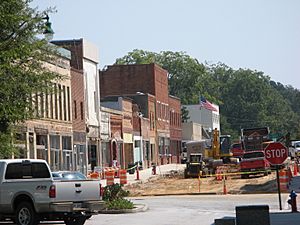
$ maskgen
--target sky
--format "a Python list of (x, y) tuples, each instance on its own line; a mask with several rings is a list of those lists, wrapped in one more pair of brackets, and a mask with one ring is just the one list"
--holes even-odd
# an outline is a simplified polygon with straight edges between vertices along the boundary
[(300, 90), (300, 0), (146, 0), (33, 0), (31, 5), (41, 10), (51, 7), (56, 7), (56, 13), (49, 14), (54, 32), (54, 40), (86, 38), (84, 39), (98, 45), (100, 58), (99, 68), (103, 69), (106, 65), (112, 65), (116, 59), (122, 57), (134, 49), (140, 49), (159, 53), (161, 51), (182, 51), (201, 62), (215, 63), (221, 62), (235, 69), (244, 68), (261, 71), (275, 81), (286, 85), (290, 85)]

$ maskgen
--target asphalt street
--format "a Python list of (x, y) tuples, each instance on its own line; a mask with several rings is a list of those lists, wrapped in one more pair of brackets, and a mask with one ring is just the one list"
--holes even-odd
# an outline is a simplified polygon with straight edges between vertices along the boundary
[(256, 195), (218, 195), (172, 196), (150, 197), (136, 198), (132, 199), (133, 202), (141, 204), (147, 204), (149, 209), (144, 212), (125, 214), (101, 214), (93, 217), (85, 223), (88, 225), (99, 225), (103, 224), (108, 225), (137, 225), (141, 224), (146, 225), (174, 225), (193, 224), (210, 225), (214, 224), (214, 219), (229, 217), (235, 217), (235, 206), (256, 205), (268, 205), (270, 210), (271, 225), (281, 225), (285, 224), (292, 225), (298, 225), (300, 220), (300, 213), (296, 213), (292, 214), (287, 203), (288, 194), (282, 194), (282, 201), (283, 211), (279, 210), (278, 194), (258, 194)]

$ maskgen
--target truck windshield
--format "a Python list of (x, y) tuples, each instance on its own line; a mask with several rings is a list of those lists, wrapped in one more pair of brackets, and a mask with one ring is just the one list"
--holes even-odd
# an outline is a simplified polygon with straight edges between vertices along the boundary
[(243, 155), (244, 160), (245, 159), (254, 158), (264, 157), (264, 153), (262, 152), (250, 152), (252, 153), (247, 153)]

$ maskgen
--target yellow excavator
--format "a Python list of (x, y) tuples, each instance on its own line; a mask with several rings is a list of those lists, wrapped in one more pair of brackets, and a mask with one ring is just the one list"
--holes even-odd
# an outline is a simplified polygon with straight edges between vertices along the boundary
[(222, 159), (224, 163), (225, 163), (229, 162), (233, 155), (231, 152), (231, 136), (229, 135), (219, 135), (219, 130), (218, 130), (215, 128), (213, 132), (212, 144), (211, 148), (207, 149), (206, 150), (205, 157), (207, 158), (211, 158), (215, 160), (219, 160)]
[(207, 145), (207, 141), (203, 140), (199, 141), (190, 141), (186, 143), (187, 155), (186, 168), (184, 172), (184, 178), (194, 177), (198, 177), (200, 173), (204, 175), (207, 173), (214, 173), (217, 166), (230, 163), (232, 162), (232, 154), (230, 150), (231, 148), (231, 135), (219, 135), (219, 132), (216, 128), (213, 132), (211, 141), (211, 145)]

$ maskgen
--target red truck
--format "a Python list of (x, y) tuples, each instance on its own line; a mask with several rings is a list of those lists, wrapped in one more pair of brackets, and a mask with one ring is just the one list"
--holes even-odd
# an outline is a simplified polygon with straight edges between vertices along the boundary
[(241, 135), (242, 144), (244, 152), (240, 166), (240, 170), (245, 174), (241, 174), (241, 178), (248, 178), (250, 174), (255, 174), (262, 173), (267, 176), (271, 171), (269, 162), (266, 159), (264, 153), (264, 149), (269, 141), (269, 127), (261, 127), (259, 128), (250, 128), (241, 130)]
[(241, 174), (241, 178), (248, 178), (250, 174), (256, 174), (263, 173), (264, 175), (268, 175), (269, 172), (270, 174), (271, 168), (269, 163), (265, 158), (265, 156), (263, 151), (252, 151), (250, 152), (245, 152), (243, 155), (242, 160), (240, 164), (240, 171), (245, 173), (243, 173)]

